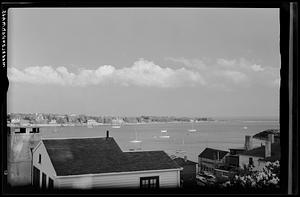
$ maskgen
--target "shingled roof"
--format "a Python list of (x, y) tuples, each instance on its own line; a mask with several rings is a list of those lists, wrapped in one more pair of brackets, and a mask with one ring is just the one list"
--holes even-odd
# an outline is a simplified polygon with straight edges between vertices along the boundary
[(205, 148), (205, 150), (201, 152), (202, 153), (198, 156), (202, 158), (212, 159), (210, 160), (215, 160), (217, 157), (218, 151), (219, 153), (219, 159), (221, 159), (228, 153), (230, 152), (216, 149), (209, 148)]
[(279, 129), (268, 129), (263, 131), (262, 131), (254, 135), (253, 138), (264, 140), (266, 140), (268, 138), (268, 134), (274, 134), (274, 138), (280, 138), (280, 133)]
[(117, 172), (127, 172), (134, 171), (153, 170), (172, 169), (181, 168), (163, 151), (152, 151), (130, 152), (123, 152), (113, 138), (109, 137), (107, 138), (92, 138), (70, 139), (54, 139), (42, 140), (45, 146), (50, 158), (56, 172), (57, 176), (79, 175), (86, 174), (93, 174)]
[(271, 157), (265, 158), (265, 150), (265, 146), (258, 147), (244, 152), (240, 153), (240, 155), (245, 155), (259, 157), (264, 158), (267, 160), (276, 160), (280, 159), (281, 151), (280, 144), (276, 143), (273, 143), (271, 146)]
[(185, 158), (178, 157), (173, 160), (180, 166), (183, 167), (187, 165), (195, 165), (198, 163), (188, 160), (183, 159)]

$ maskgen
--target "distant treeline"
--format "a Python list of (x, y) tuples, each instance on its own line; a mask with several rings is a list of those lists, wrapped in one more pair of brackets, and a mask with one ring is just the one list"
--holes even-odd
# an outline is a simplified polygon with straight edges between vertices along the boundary
[(11, 123), (18, 123), (19, 121), (27, 123), (36, 124), (41, 124), (54, 123), (61, 124), (72, 123), (76, 124), (81, 123), (85, 123), (93, 121), (104, 124), (113, 123), (119, 124), (124, 123), (139, 123), (160, 122), (180, 122), (203, 121), (210, 121), (214, 119), (206, 117), (186, 117), (164, 116), (146, 116), (144, 115), (136, 117), (130, 117), (108, 116), (91, 116), (87, 115), (63, 114), (41, 113), (32, 113), (28, 114), (20, 113), (11, 113), (7, 115), (7, 121)]

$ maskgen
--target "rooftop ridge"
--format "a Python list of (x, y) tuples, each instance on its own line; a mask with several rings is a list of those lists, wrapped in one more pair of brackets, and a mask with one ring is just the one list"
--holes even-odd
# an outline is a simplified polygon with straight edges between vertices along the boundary
[[(98, 138), (107, 138), (106, 136), (93, 136), (89, 137), (65, 137), (55, 138), (49, 137), (51, 138), (47, 137), (49, 138), (45, 137), (42, 137), (41, 140), (66, 140), (71, 139), (69, 140), (74, 139), (88, 139), (93, 138), (91, 139)], [(113, 138), (114, 137), (110, 137), (108, 138)]]

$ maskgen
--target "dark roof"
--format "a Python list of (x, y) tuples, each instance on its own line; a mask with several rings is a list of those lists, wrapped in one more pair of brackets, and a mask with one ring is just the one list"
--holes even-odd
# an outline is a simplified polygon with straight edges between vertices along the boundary
[(274, 138), (280, 138), (280, 133), (279, 129), (269, 129), (265, 130), (254, 135), (253, 138), (260, 139), (264, 139), (264, 140), (268, 138), (268, 134), (274, 134)]
[[(265, 147), (264, 145), (241, 153), (239, 154), (241, 155), (247, 155), (251, 156), (260, 157), (264, 158), (265, 156)], [(280, 158), (281, 151), (280, 148), (280, 144), (276, 143), (273, 143), (271, 146), (271, 157)]]
[(180, 168), (165, 152), (161, 151), (130, 152), (123, 152), (113, 138), (109, 137), (110, 138), (93, 138), (71, 139), (56, 139), (42, 140), (45, 146), (55, 170), (58, 176), (105, 173), (116, 172), (124, 172), (135, 171), (152, 170), (169, 169)]
[(195, 165), (198, 163), (188, 160), (185, 161), (185, 159), (180, 157), (178, 157), (173, 160), (178, 164), (178, 165), (182, 167), (188, 165)]
[(227, 151), (219, 150), (217, 149), (207, 148), (203, 151), (202, 151), (200, 155), (198, 156), (202, 158), (212, 159), (210, 160), (214, 160), (218, 157), (217, 156), (218, 151), (220, 155), (219, 154), (220, 158), (218, 159), (222, 159), (227, 153), (230, 153)]
[(167, 169), (171, 169), (180, 168), (180, 166), (175, 162), (163, 151), (142, 151), (138, 152), (124, 152), (124, 153), (127, 157), (129, 160), (125, 163), (130, 171), (151, 170)]

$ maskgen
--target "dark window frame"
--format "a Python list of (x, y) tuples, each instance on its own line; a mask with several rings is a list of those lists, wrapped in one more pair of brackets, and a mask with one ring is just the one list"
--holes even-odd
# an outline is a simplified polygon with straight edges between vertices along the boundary
[(38, 163), (41, 164), (41, 154), (39, 154)]
[(151, 176), (149, 177), (140, 177), (140, 188), (143, 189), (158, 189), (159, 187), (159, 176)]

